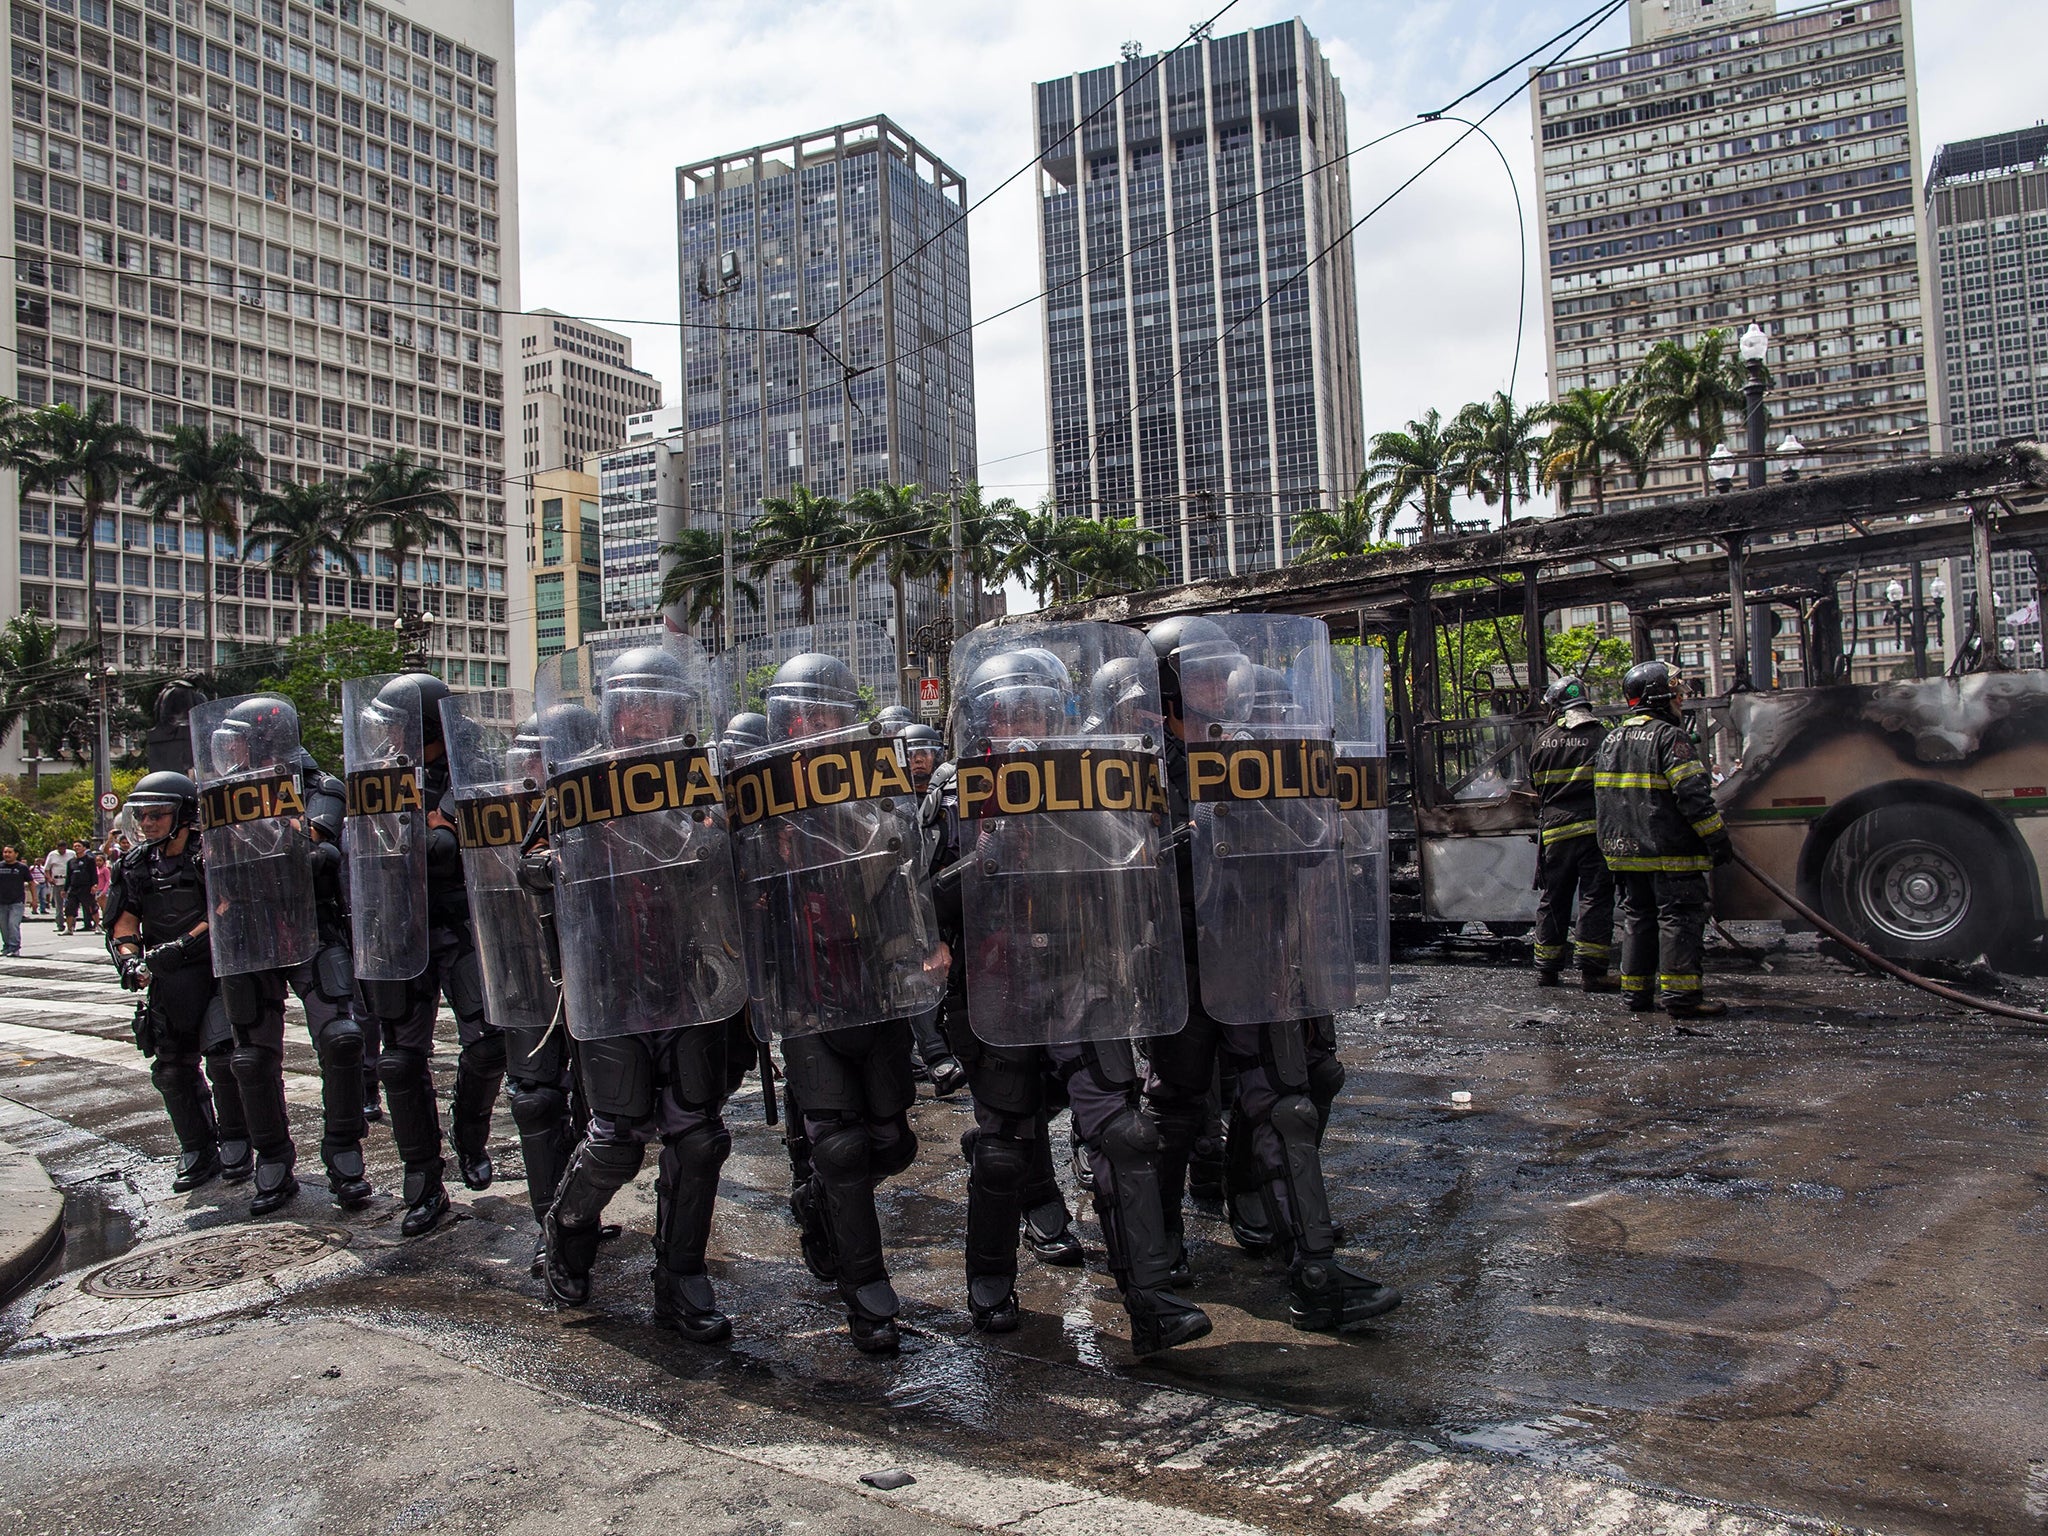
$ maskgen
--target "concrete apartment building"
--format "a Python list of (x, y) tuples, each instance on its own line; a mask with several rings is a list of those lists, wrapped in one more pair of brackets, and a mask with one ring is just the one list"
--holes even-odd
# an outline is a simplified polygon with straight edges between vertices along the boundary
[[(687, 483), (681, 498), (660, 491), (657, 543), (686, 524), (716, 531), (749, 527), (765, 499), (786, 496), (796, 485), (842, 500), (880, 484), (916, 485), (934, 495), (977, 474), (965, 188), (962, 177), (888, 118), (878, 116), (683, 166), (676, 172)], [(876, 571), (851, 584), (837, 578), (818, 593), (817, 622), (851, 629), (855, 668), (887, 701), (896, 698), (892, 602), (887, 581)], [(766, 586), (760, 614), (741, 605), (734, 624), (737, 643), (755, 644), (798, 621), (800, 596), (779, 571)], [(912, 631), (940, 611), (935, 583), (914, 581), (908, 599)], [(607, 620), (626, 592), (607, 575)], [(779, 328), (815, 325), (814, 338)], [(615, 536), (608, 512), (607, 555)]]
[[(662, 392), (659, 379), (633, 366), (631, 339), (594, 324), (547, 309), (537, 309), (517, 319), (520, 378), (518, 482), (534, 600), (515, 629), (514, 677), (520, 687), (530, 685), (533, 663), (566, 648), (603, 628), (599, 599), (597, 482), (593, 474), (596, 456), (625, 442), (628, 422), (660, 408)], [(568, 557), (582, 549), (578, 507), (590, 503), (589, 562)], [(550, 534), (547, 504), (555, 501), (553, 532), (557, 559), (541, 562)]]
[[(1566, 62), (1537, 78), (1532, 107), (1544, 206), (1542, 273), (1551, 393), (1623, 383), (1657, 341), (1760, 325), (1771, 337), (1770, 445), (1794, 434), (1821, 467), (1842, 467), (1940, 447), (1930, 407), (1926, 299), (1932, 291), (1921, 217), (1912, 37), (1908, 0), (1773, 9), (1767, 0), (1632, 0), (1630, 47)], [(1647, 491), (1700, 490), (1689, 450), (1674, 445), (1653, 472)]]
[(1159, 60), (1131, 48), (1121, 62), (1035, 85), (1034, 116), (1039, 155), (1041, 269), (1046, 299), (1047, 407), (1055, 501), (1066, 514), (1133, 517), (1166, 536), (1154, 546), (1178, 581), (1270, 569), (1287, 558), (1288, 515), (1348, 493), (1365, 465), (1354, 261), (1349, 241), (1315, 261), (1351, 225), (1344, 95), (1314, 38), (1298, 20), (1195, 43)]
[[(678, 526), (687, 493), (682, 407), (670, 405), (629, 419), (621, 446), (596, 458), (601, 524), (601, 608), (604, 628), (614, 630), (652, 628), (662, 622), (657, 603), (660, 585), (659, 544), (664, 540), (663, 525)], [(707, 643), (716, 644), (716, 636), (706, 636)]]
[[(442, 469), (460, 501), (461, 548), (429, 547), (407, 563), (402, 590), (430, 618), (429, 666), (463, 686), (504, 686), (509, 679), (512, 597), (524, 594), (523, 541), (506, 542), (506, 338), (500, 312), (519, 307), (512, 7), (423, 0), (385, 6), (354, 0), (13, 0), (10, 172), (0, 182), (13, 221), (15, 301), (0, 320), (14, 396), (26, 406), (107, 399), (125, 422), (154, 433), (182, 424), (242, 432), (267, 455), (270, 480), (338, 478), (402, 447)], [(146, 518), (126, 503), (105, 515), (92, 542), (109, 663), (125, 673), (202, 669), (203, 542), (196, 529)], [(69, 640), (86, 638), (81, 509), (65, 497), (20, 499), (5, 476), (0, 519), (15, 547), (0, 559), (0, 610), (51, 616)], [(221, 540), (215, 590), (218, 648), (272, 646), (297, 632), (302, 593)], [(311, 624), (343, 616), (390, 625), (399, 616), (400, 575), (380, 541), (367, 547), (360, 580), (330, 565), (311, 594)]]

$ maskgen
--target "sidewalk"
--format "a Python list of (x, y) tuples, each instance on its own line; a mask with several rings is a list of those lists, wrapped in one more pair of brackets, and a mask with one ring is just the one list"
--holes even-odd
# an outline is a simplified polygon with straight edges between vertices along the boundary
[(6, 1300), (53, 1253), (63, 1238), (63, 1198), (35, 1157), (0, 1141), (0, 1300)]

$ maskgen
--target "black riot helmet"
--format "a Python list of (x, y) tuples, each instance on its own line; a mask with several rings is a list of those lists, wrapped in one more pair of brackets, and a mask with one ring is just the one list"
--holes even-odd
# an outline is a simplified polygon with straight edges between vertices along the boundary
[(915, 722), (903, 726), (896, 734), (909, 768), (914, 788), (921, 792), (925, 789), (944, 754), (943, 738), (934, 727), (920, 722)]
[(1038, 647), (1026, 647), (987, 658), (973, 670), (962, 693), (967, 740), (976, 744), (1032, 741), (1057, 733), (1063, 728), (1071, 679), (1064, 664), (1053, 653)]
[(1211, 720), (1237, 719), (1248, 701), (1247, 660), (1220, 625), (1199, 615), (1179, 615), (1162, 621), (1148, 631), (1147, 638), (1160, 662), (1162, 693), (1172, 706)]
[(1152, 671), (1139, 657), (1115, 657), (1098, 668), (1088, 684), (1088, 715), (1083, 728), (1089, 734), (1142, 736), (1156, 733), (1160, 725), (1158, 702), (1148, 685)]
[(1551, 684), (1543, 696), (1543, 704), (1554, 720), (1562, 722), (1574, 714), (1591, 718), (1590, 704), (1582, 679), (1575, 675), (1567, 674)]
[(901, 704), (894, 704), (882, 707), (875, 716), (876, 723), (884, 727), (885, 732), (892, 734), (900, 734), (901, 728), (916, 723), (915, 717), (909, 708)]
[(601, 679), (602, 723), (606, 742), (613, 746), (641, 746), (682, 737), (688, 730), (699, 691), (692, 687), (683, 659), (661, 644), (648, 644), (618, 652), (606, 665)]
[(1665, 662), (1653, 660), (1641, 663), (1630, 669), (1623, 679), (1623, 695), (1628, 703), (1675, 722), (1679, 716), (1672, 670)]
[(1295, 697), (1290, 680), (1285, 673), (1275, 668), (1247, 662), (1236, 674), (1245, 703), (1245, 717), (1249, 723), (1270, 725), (1289, 723), (1298, 717)]
[(544, 744), (537, 715), (530, 715), (519, 724), (504, 752), (505, 781), (516, 786), (540, 787), (545, 781)]
[(231, 707), (211, 733), (210, 748), (215, 773), (226, 774), (261, 768), (296, 766), (299, 747), (299, 718), (292, 703), (276, 695), (253, 695)]
[(317, 774), (310, 779), (306, 802), (306, 814), (309, 825), (320, 832), (327, 841), (339, 844), (345, 814), (346, 792), (342, 781), (326, 774)]
[(728, 757), (760, 750), (768, 746), (768, 722), (765, 715), (754, 712), (743, 712), (733, 715), (728, 721), (721, 739), (721, 745)]
[(599, 720), (595, 713), (579, 703), (564, 701), (550, 706), (535, 717), (535, 730), (549, 763), (558, 765), (586, 755), (598, 747), (602, 739)]
[(790, 658), (779, 667), (764, 692), (770, 740), (785, 742), (851, 728), (856, 723), (860, 705), (858, 682), (852, 670), (838, 658), (820, 653), (806, 653)]
[(179, 831), (198, 823), (198, 788), (190, 776), (176, 771), (158, 771), (144, 775), (127, 796), (126, 807), (137, 814), (138, 829), (141, 829), (140, 812), (167, 810), (171, 813), (167, 822), (154, 822), (142, 834), (149, 844), (156, 845), (172, 839)]
[(439, 706), (441, 700), (450, 696), (450, 688), (439, 678), (426, 672), (411, 672), (392, 677), (378, 692), (374, 704), (398, 719), (409, 718), (415, 710), (421, 724), (421, 738), (423, 746), (443, 743), (443, 724)]

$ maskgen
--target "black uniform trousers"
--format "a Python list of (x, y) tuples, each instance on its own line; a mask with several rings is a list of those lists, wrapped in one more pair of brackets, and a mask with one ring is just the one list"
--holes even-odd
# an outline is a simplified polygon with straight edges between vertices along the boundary
[(530, 1206), (538, 1222), (550, 1208), (573, 1151), (587, 1123), (588, 1109), (575, 1080), (573, 1043), (564, 1028), (504, 1030), (508, 1105), (520, 1138)]
[[(1599, 849), (1597, 837), (1589, 832), (1542, 846), (1538, 869), (1539, 895), (1533, 943), (1536, 970), (1555, 976), (1570, 957), (1582, 972), (1604, 976), (1612, 961), (1614, 926), (1615, 880)], [(1572, 927), (1574, 897), (1580, 903), (1576, 928)]]
[(202, 1153), (223, 1147), (228, 1161), (238, 1161), (250, 1142), (250, 1133), (232, 1062), (234, 1039), (209, 965), (202, 962), (152, 974), (146, 999), (155, 1036), (151, 1075), (183, 1152)]
[(1622, 925), (1620, 985), (1625, 997), (1646, 1007), (1653, 990), (1659, 1003), (1685, 1006), (1701, 999), (1704, 932), (1709, 913), (1708, 883), (1705, 873), (1617, 871)]
[(378, 1075), (384, 1088), (395, 1143), (408, 1171), (440, 1172), (443, 1142), (430, 1065), (437, 1009), (444, 996), (456, 1017), (460, 1053), (451, 1115), (456, 1146), (470, 1156), (480, 1155), (487, 1141), (491, 1111), (506, 1070), (505, 1036), (487, 1020), (480, 961), (471, 930), (466, 926), (430, 929), (428, 965), (420, 975), (409, 980), (360, 983), (365, 1003), (380, 1016), (381, 1046)]

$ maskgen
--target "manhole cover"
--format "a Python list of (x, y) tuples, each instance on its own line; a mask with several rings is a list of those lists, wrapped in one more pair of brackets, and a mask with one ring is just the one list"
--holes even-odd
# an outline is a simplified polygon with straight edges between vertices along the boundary
[(283, 1223), (253, 1228), (238, 1228), (204, 1233), (114, 1261), (91, 1272), (82, 1283), (86, 1293), (105, 1298), (144, 1299), (221, 1289), (248, 1279), (307, 1264), (349, 1245), (347, 1232)]

